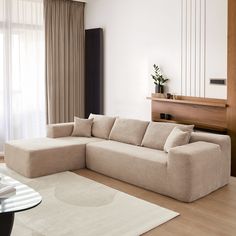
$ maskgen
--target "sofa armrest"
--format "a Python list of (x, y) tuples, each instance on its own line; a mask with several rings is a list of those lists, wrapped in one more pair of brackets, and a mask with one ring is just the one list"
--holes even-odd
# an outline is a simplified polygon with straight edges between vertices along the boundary
[(223, 186), (229, 182), (229, 180), (231, 169), (231, 141), (230, 136), (226, 135), (217, 134), (202, 132), (192, 132), (190, 140), (190, 143), (195, 142), (201, 141), (213, 143), (217, 144), (220, 146), (222, 154), (221, 163), (222, 168), (221, 169), (220, 171), (222, 176), (221, 181)]
[(74, 124), (74, 122), (69, 122), (71, 123), (65, 123), (51, 124), (47, 125), (47, 137), (51, 138), (55, 138), (71, 136), (73, 130)]
[(212, 133), (200, 132), (192, 132), (190, 139), (190, 143), (199, 141), (203, 141), (217, 144), (221, 147), (221, 151), (230, 159), (231, 155), (231, 141), (230, 136), (226, 135), (216, 134)]
[(173, 148), (169, 151), (168, 158), (168, 165), (167, 167), (171, 193), (175, 195), (172, 196), (182, 201), (191, 202), (195, 200), (208, 194), (218, 188), (222, 186), (221, 179), (222, 178), (220, 170), (221, 168), (221, 158), (225, 158), (221, 154), (221, 150), (219, 145), (212, 143), (200, 141)]

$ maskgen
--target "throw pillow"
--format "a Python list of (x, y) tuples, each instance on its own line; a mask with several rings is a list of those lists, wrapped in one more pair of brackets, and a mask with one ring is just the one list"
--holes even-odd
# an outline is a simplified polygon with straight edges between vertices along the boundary
[(72, 136), (89, 137), (91, 137), (91, 134), (93, 122), (93, 118), (89, 119), (83, 119), (76, 117), (74, 117), (74, 126), (72, 134)]
[(192, 132), (194, 128), (194, 125), (179, 125), (176, 127), (183, 131), (187, 131)]
[(175, 127), (171, 132), (168, 137), (165, 143), (164, 147), (164, 151), (168, 153), (170, 149), (179, 146), (184, 145), (189, 143), (190, 138), (192, 130), (191, 129), (187, 129), (183, 130), (182, 127)]

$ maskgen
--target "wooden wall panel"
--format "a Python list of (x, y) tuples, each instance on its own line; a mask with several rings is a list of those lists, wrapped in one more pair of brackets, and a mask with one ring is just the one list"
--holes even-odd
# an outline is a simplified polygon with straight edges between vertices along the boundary
[(228, 88), (227, 94), (228, 98), (227, 100), (228, 105), (227, 114), (227, 125), (228, 133), (231, 137), (232, 143), (232, 156), (231, 175), (236, 176), (236, 1), (234, 0), (228, 0), (228, 84), (227, 88)]
[(226, 124), (226, 109), (222, 107), (214, 107), (197, 105), (181, 104), (175, 103), (175, 104), (159, 102), (157, 101), (153, 101), (152, 104), (152, 119), (158, 121), (159, 121), (160, 117), (160, 113), (171, 114), (172, 116), (172, 120), (181, 122), (182, 123), (196, 124), (197, 128), (201, 125), (202, 128), (205, 124), (205, 127), (209, 129), (214, 127), (220, 131), (221, 130), (225, 130)]
[[(153, 93), (152, 97), (148, 97), (152, 102), (152, 120), (162, 122), (171, 122), (187, 124), (194, 124), (195, 128), (220, 133), (226, 133), (227, 129), (226, 117), (227, 107), (226, 100), (220, 99), (203, 98), (195, 97), (181, 96), (177, 99), (169, 99), (157, 98)], [(161, 119), (160, 114), (162, 113), (171, 115), (171, 120)]]

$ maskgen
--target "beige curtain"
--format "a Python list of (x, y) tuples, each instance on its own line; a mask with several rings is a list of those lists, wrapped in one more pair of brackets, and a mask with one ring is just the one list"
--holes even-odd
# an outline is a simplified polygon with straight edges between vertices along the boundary
[(45, 28), (46, 58), (46, 88), (47, 110), (47, 123), (57, 123), (73, 121), (74, 116), (84, 117), (84, 3), (66, 0), (44, 0)]

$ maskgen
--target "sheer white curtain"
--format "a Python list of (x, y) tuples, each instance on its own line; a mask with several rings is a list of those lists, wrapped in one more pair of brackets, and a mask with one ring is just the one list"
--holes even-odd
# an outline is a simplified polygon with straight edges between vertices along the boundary
[(44, 67), (44, 38), (43, 15), (43, 0), (0, 0), (0, 152), (3, 151), (3, 145), (5, 141), (13, 139), (36, 137), (45, 135), (45, 126), (46, 122), (45, 107), (45, 82), (44, 78), (45, 74)]

